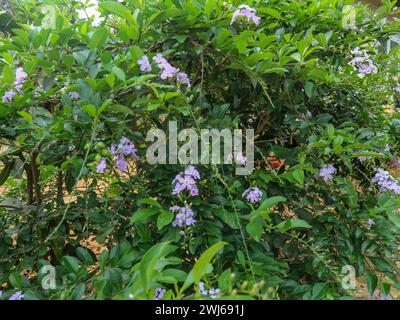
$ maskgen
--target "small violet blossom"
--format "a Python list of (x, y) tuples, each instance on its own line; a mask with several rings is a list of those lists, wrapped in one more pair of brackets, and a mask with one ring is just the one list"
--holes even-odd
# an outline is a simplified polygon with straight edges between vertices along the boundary
[(368, 219), (367, 222), (369, 225), (375, 225), (375, 224), (374, 220), (370, 219)]
[(181, 228), (194, 225), (197, 222), (194, 218), (194, 213), (192, 209), (186, 204), (184, 207), (180, 207), (176, 205), (168, 209), (172, 212), (176, 213), (175, 220), (171, 223), (175, 227), (179, 227)]
[(14, 90), (11, 89), (11, 90), (5, 92), (2, 98), (2, 102), (4, 103), (7, 102), (11, 102), (13, 99), (15, 95), (16, 94)]
[(176, 176), (172, 182), (174, 184), (175, 184), (174, 188), (172, 192), (173, 195), (178, 195), (185, 190), (189, 191), (191, 196), (196, 196), (200, 193), (196, 184), (196, 180), (200, 180), (200, 175), (197, 169), (193, 166), (189, 166), (185, 171), (178, 174)]
[(205, 289), (204, 282), (199, 282), (199, 291), (201, 295), (206, 296), (210, 296), (210, 298), (215, 299), (219, 298), (218, 297), (218, 294), (222, 291), (218, 288), (212, 288), (208, 290)]
[(145, 54), (144, 56), (137, 61), (140, 66), (140, 70), (146, 72), (151, 72), (152, 70), (149, 59), (148, 58)]
[(325, 182), (326, 181), (330, 180), (334, 177), (331, 176), (336, 173), (337, 169), (333, 167), (335, 166), (329, 165), (324, 165), (320, 170), (319, 176), (323, 178)]
[(372, 179), (371, 181), (374, 183), (378, 184), (380, 187), (380, 192), (383, 192), (391, 190), (392, 191), (397, 195), (400, 195), (400, 185), (399, 185), (397, 180), (391, 176), (389, 172), (381, 168), (378, 168), (375, 175)]
[(104, 159), (103, 157), (96, 167), (96, 172), (99, 173), (104, 173), (105, 170), (107, 166), (106, 161), (105, 157)]
[(110, 151), (113, 156), (116, 156), (116, 160), (115, 163), (119, 171), (124, 172), (127, 170), (128, 166), (128, 162), (125, 157), (132, 156), (137, 160), (139, 160), (139, 158), (136, 154), (137, 150), (134, 145), (128, 138), (124, 137), (122, 137), (119, 142), (118, 145), (114, 143), (110, 146)]
[(24, 298), (24, 294), (20, 291), (17, 292), (10, 296), (9, 300), (22, 300)]
[(76, 100), (80, 99), (80, 94), (77, 92), (70, 92), (70, 94), (69, 94), (71, 99)]
[(161, 288), (157, 288), (154, 293), (153, 300), (162, 300), (163, 297), (166, 292), (166, 289)]
[(261, 18), (256, 15), (256, 11), (255, 9), (250, 7), (247, 5), (241, 4), (238, 8), (233, 14), (231, 21), (231, 26), (239, 17), (243, 17), (247, 18), (247, 22), (252, 22), (256, 25), (257, 25), (261, 22), (260, 21)]
[(261, 201), (261, 199), (263, 195), (262, 191), (258, 188), (256, 187), (253, 187), (249, 188), (242, 193), (242, 197), (246, 197), (247, 201), (248, 201), (253, 204)]
[(23, 84), (27, 78), (28, 76), (28, 74), (24, 71), (22, 67), (20, 67), (16, 69), (16, 79), (13, 84), (14, 84), (15, 89), (19, 92), (21, 92), (21, 91)]
[(353, 68), (358, 70), (359, 74), (359, 76), (363, 77), (364, 76), (371, 73), (376, 74), (378, 70), (369, 56), (365, 51), (361, 51), (360, 48), (356, 48), (350, 52), (355, 56), (349, 63)]

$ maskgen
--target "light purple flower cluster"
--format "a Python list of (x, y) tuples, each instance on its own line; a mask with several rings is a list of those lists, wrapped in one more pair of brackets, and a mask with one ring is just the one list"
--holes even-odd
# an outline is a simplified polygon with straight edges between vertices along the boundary
[(200, 294), (204, 296), (209, 296), (213, 299), (217, 299), (218, 298), (218, 294), (221, 292), (219, 288), (212, 288), (208, 290), (205, 289), (204, 282), (199, 282), (199, 284)]
[(173, 195), (178, 195), (185, 190), (189, 191), (191, 196), (197, 196), (199, 193), (199, 191), (195, 181), (200, 179), (200, 175), (197, 169), (193, 166), (189, 166), (185, 171), (178, 174), (176, 176), (172, 182), (174, 184), (175, 184), (174, 188), (172, 192)]
[(334, 177), (332, 175), (336, 173), (336, 171), (337, 171), (335, 167), (331, 165), (324, 165), (320, 170), (319, 176), (323, 178), (325, 182), (326, 181), (330, 180)]
[(363, 76), (371, 73), (376, 74), (378, 70), (376, 66), (374, 64), (372, 60), (366, 52), (357, 47), (353, 50), (350, 52), (355, 56), (349, 63), (353, 68), (358, 69), (359, 75)]
[(153, 300), (162, 300), (163, 297), (166, 292), (166, 289), (161, 288), (157, 288), (154, 293)]
[(124, 137), (123, 136), (118, 144), (113, 143), (110, 148), (110, 151), (112, 155), (117, 157), (116, 162), (117, 167), (119, 171), (124, 172), (126, 171), (128, 166), (128, 162), (126, 161), (126, 157), (132, 155), (136, 160), (140, 160), (136, 153), (138, 151), (128, 138)]
[(22, 300), (24, 298), (24, 294), (20, 291), (17, 292), (10, 296), (9, 300)]
[[(127, 171), (128, 163), (125, 157), (132, 156), (137, 160), (140, 160), (136, 153), (137, 150), (132, 142), (126, 137), (122, 137), (118, 144), (113, 143), (110, 148), (111, 155), (116, 157), (115, 163), (119, 171), (123, 172)], [(96, 167), (96, 173), (104, 173), (107, 166), (106, 158), (102, 158)]]
[[(15, 90), (20, 93), (22, 92), (23, 83), (24, 83), (28, 76), (28, 74), (24, 71), (22, 67), (18, 67), (16, 70), (16, 80), (13, 82)], [(10, 91), (5, 92), (3, 96), (2, 97), (2, 101), (3, 103), (12, 101), (16, 93), (13, 89), (9, 90)]]
[[(191, 84), (188, 76), (185, 72), (180, 72), (179, 68), (173, 66), (160, 54), (156, 54), (153, 58), (153, 60), (157, 65), (160, 71), (160, 76), (163, 81), (169, 78), (174, 78), (176, 75), (176, 79), (179, 83), (184, 84), (190, 88)], [(140, 66), (140, 70), (146, 72), (151, 72), (152, 68), (148, 57), (145, 55), (137, 61)]]
[(3, 103), (7, 102), (11, 102), (13, 99), (15, 95), (16, 94), (14, 90), (11, 89), (11, 90), (5, 92), (3, 96), (2, 97), (2, 101)]
[(70, 94), (69, 94), (71, 98), (71, 99), (76, 100), (80, 99), (80, 96), (78, 92), (70, 92)]
[(369, 218), (367, 221), (367, 224), (371, 225), (375, 225), (375, 224), (374, 220), (373, 220)]
[(242, 197), (246, 197), (247, 201), (248, 201), (253, 204), (257, 202), (261, 201), (263, 194), (261, 190), (259, 188), (255, 187), (250, 187), (242, 193)]
[(188, 226), (194, 225), (197, 222), (194, 218), (194, 213), (192, 209), (186, 204), (184, 207), (180, 207), (176, 205), (168, 209), (172, 212), (176, 213), (175, 219), (172, 223), (173, 226), (182, 228)]
[(247, 22), (252, 22), (256, 25), (257, 25), (261, 22), (260, 21), (261, 18), (256, 15), (256, 11), (255, 9), (248, 6), (248, 5), (243, 4), (238, 7), (238, 8), (233, 14), (231, 21), (231, 26), (239, 17), (243, 17), (247, 18)]
[(14, 85), (15, 89), (19, 92), (21, 92), (21, 91), (23, 84), (28, 76), (28, 74), (24, 71), (22, 67), (20, 67), (16, 69), (16, 80), (14, 81)]
[(375, 175), (371, 180), (373, 183), (377, 183), (380, 187), (380, 191), (383, 192), (391, 190), (392, 191), (397, 195), (400, 195), (400, 186), (395, 178), (393, 178), (389, 172), (381, 168), (378, 168)]

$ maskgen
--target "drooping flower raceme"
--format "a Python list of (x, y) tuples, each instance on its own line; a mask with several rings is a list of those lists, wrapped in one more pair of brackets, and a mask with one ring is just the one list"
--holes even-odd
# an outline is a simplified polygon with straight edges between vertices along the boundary
[(15, 89), (19, 92), (21, 92), (21, 91), (23, 84), (27, 78), (28, 76), (28, 74), (24, 71), (22, 67), (20, 67), (16, 69), (16, 80), (14, 81), (14, 85)]
[(380, 187), (380, 191), (383, 192), (391, 190), (392, 191), (397, 195), (400, 195), (400, 186), (397, 180), (393, 177), (391, 175), (389, 172), (381, 168), (378, 168), (375, 175), (372, 179), (371, 181), (374, 183), (378, 184)]
[(24, 298), (24, 294), (20, 291), (17, 292), (10, 296), (9, 300), (22, 300)]
[(153, 300), (162, 300), (163, 297), (166, 292), (166, 289), (161, 288), (157, 288), (154, 293)]
[(247, 201), (248, 201), (253, 204), (259, 202), (261, 199), (263, 195), (262, 191), (258, 188), (256, 187), (253, 187), (249, 188), (242, 193), (242, 197), (246, 197)]
[(2, 102), (4, 103), (7, 102), (11, 102), (13, 99), (15, 95), (16, 94), (14, 90), (11, 89), (11, 90), (5, 92), (2, 98)]
[(172, 212), (176, 213), (175, 219), (172, 223), (173, 226), (182, 228), (187, 226), (191, 226), (195, 224), (197, 222), (194, 218), (194, 213), (192, 209), (186, 204), (184, 207), (180, 207), (176, 205), (168, 209)]
[(137, 61), (140, 66), (140, 70), (143, 71), (147, 72), (151, 72), (152, 70), (149, 59), (148, 58), (145, 54), (144, 56)]
[(193, 166), (189, 166), (185, 171), (178, 174), (176, 176), (172, 182), (174, 184), (175, 184), (173, 191), (172, 189), (172, 194), (174, 195), (178, 195), (185, 190), (189, 191), (191, 196), (196, 196), (200, 193), (196, 184), (196, 180), (200, 180), (200, 175), (197, 169)]
[(204, 282), (199, 282), (199, 291), (201, 295), (206, 296), (210, 296), (210, 298), (215, 299), (216, 299), (220, 296), (217, 295), (221, 292), (219, 288), (212, 288), (208, 290), (205, 289)]
[(336, 171), (337, 171), (335, 167), (331, 165), (324, 165), (320, 170), (319, 176), (323, 178), (325, 182), (326, 181), (330, 180), (334, 177), (332, 175), (336, 173)]
[(364, 76), (371, 73), (376, 74), (378, 70), (369, 56), (365, 51), (360, 50), (360, 48), (356, 48), (350, 52), (355, 56), (349, 63), (353, 68), (358, 70), (360, 76)]
[(232, 25), (238, 18), (242, 17), (247, 18), (247, 22), (252, 22), (256, 25), (257, 25), (261, 22), (260, 21), (261, 18), (256, 15), (256, 11), (255, 9), (248, 6), (248, 5), (243, 4), (238, 7), (238, 8), (234, 13), (230, 24)]
[[(137, 160), (139, 160), (139, 158), (136, 154), (137, 150), (134, 145), (128, 138), (124, 137), (122, 137), (119, 142), (118, 145), (114, 143), (110, 146), (110, 151), (113, 156), (116, 156), (116, 159), (115, 163), (119, 171), (124, 172), (127, 170), (128, 166), (128, 162), (125, 157), (132, 156)], [(104, 164), (99, 168), (101, 169)]]
[(157, 65), (160, 71), (160, 75), (161, 79), (165, 80), (169, 78), (172, 78), (176, 76), (176, 79), (179, 83), (184, 84), (190, 87), (191, 85), (188, 75), (186, 73), (182, 72), (177, 68), (171, 65), (161, 54), (158, 54), (153, 57), (153, 60)]

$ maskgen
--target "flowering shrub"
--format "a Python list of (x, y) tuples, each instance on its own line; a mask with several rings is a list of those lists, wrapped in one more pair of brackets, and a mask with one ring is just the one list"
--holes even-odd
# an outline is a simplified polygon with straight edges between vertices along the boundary
[[(349, 29), (343, 22), (346, 16), (342, 1), (215, 1), (99, 1), (96, 16), (78, 14), (86, 6), (78, 1), (60, 0), (46, 12), (42, 4), (32, 0), (10, 1), (9, 12), (0, 12), (1, 21), (10, 21), (0, 31), (0, 135), (1, 139), (0, 204), (0, 299), (222, 299), (229, 298), (278, 299), (337, 299), (357, 297), (357, 289), (345, 284), (342, 268), (350, 265), (359, 281), (366, 281), (370, 296), (390, 299), (399, 287), (399, 193), (398, 156), (400, 140), (398, 46), (386, 53), (384, 42), (399, 30), (399, 22), (387, 18), (397, 12), (393, 1), (383, 1), (384, 6), (374, 11), (359, 3), (354, 3), (354, 25)], [(255, 169), (249, 176), (236, 176), (233, 164), (151, 164), (146, 161), (147, 133), (152, 127), (167, 131), (169, 121), (176, 121), (179, 128), (254, 129)], [(229, 155), (242, 165), (248, 161), (247, 153)], [(42, 271), (52, 266), (54, 273)]]

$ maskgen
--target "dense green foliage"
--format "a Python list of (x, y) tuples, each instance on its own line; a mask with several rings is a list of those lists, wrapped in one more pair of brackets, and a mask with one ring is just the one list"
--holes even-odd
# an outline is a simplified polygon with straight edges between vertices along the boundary
[[(398, 265), (400, 216), (396, 215), (400, 197), (390, 190), (381, 190), (372, 180), (378, 168), (390, 170), (400, 146), (400, 117), (397, 112), (399, 48), (395, 46), (388, 54), (383, 48), (390, 36), (400, 32), (398, 20), (386, 21), (396, 1), (384, 1), (383, 7), (373, 11), (363, 4), (337, 0), (303, 1), (260, 0), (247, 2), (261, 18), (259, 25), (240, 19), (231, 24), (232, 15), (242, 2), (210, 0), (151, 0), (99, 1), (99, 11), (104, 19), (92, 25), (90, 17), (79, 17), (77, 12), (85, 6), (81, 2), (65, 0), (9, 0), (0, 11), (0, 96), (14, 88), (17, 68), (21, 67), (28, 75), (12, 100), (0, 102), (1, 181), (0, 212), (0, 288), (5, 299), (22, 290), (25, 299), (152, 299), (156, 288), (166, 288), (164, 299), (191, 299), (208, 298), (199, 292), (202, 281), (207, 289), (219, 287), (222, 298), (287, 299), (338, 299), (352, 296), (354, 292), (342, 286), (342, 268), (346, 265), (354, 266), (358, 278), (365, 279), (371, 294), (376, 290), (387, 297), (393, 287), (400, 288)], [(234, 165), (195, 165), (200, 173), (199, 196), (171, 195), (173, 178), (186, 167), (179, 165), (152, 165), (146, 162), (146, 133), (154, 126), (166, 130), (169, 120), (177, 120), (179, 128), (255, 128), (255, 170), (250, 176), (236, 176)], [(125, 136), (135, 144), (140, 161), (131, 159), (127, 174), (114, 169), (109, 147)], [(174, 80), (161, 80), (151, 58), (160, 53), (189, 76), (191, 88)], [(175, 215), (168, 208), (186, 203), (191, 206), (197, 222), (182, 234), (172, 223)], [(351, 64), (356, 47), (366, 51), (378, 70), (361, 76)], [(50, 264), (56, 267), (57, 289), (43, 289), (41, 267)], [(261, 203), (249, 204), (241, 193), (252, 185), (263, 191)], [(355, 27), (344, 27), (345, 5), (354, 4)], [(337, 170), (332, 179), (325, 180), (318, 176), (323, 165), (333, 165)], [(143, 72), (137, 62), (146, 54), (152, 64), (152, 72)], [(96, 172), (96, 167), (104, 156), (108, 167), (103, 173)], [(275, 165), (281, 158), (284, 165)]]

